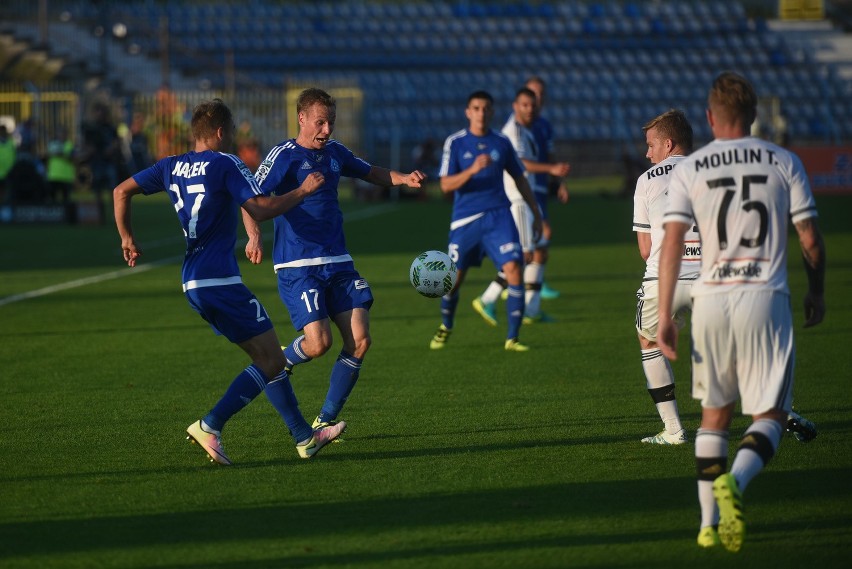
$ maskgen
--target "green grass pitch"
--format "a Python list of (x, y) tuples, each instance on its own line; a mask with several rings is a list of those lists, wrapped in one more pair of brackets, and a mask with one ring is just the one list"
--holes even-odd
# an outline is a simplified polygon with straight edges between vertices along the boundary
[[(124, 269), (115, 227), (0, 226), (0, 568), (380, 568), (847, 567), (852, 554), (852, 250), (852, 196), (817, 196), (828, 252), (827, 319), (820, 327), (804, 330), (801, 302), (806, 287), (797, 242), (791, 232), (790, 266), (797, 339), (795, 408), (818, 424), (820, 436), (807, 446), (786, 435), (777, 455), (745, 493), (748, 534), (740, 554), (697, 548), (698, 515), (693, 445), (657, 449), (638, 442), (662, 428), (645, 387), (633, 325), (635, 298), (643, 268), (631, 229), (632, 202), (579, 191), (568, 205), (550, 204), (555, 236), (546, 280), (563, 295), (543, 305), (559, 322), (523, 327), (521, 336), (532, 352), (504, 353), (505, 315), (498, 328), (487, 327), (469, 305), (494, 274), (490, 264), (471, 271), (464, 287), (453, 336), (443, 352), (430, 352), (428, 342), (440, 321), (438, 300), (421, 298), (408, 283), (408, 267), (416, 253), (445, 248), (450, 205), (433, 194), (429, 200), (374, 204), (345, 201), (347, 242), (376, 299), (371, 315), (373, 345), (343, 416), (351, 424), (342, 444), (331, 445), (310, 461), (299, 460), (284, 426), (263, 396), (231, 420), (222, 437), (235, 467), (217, 467), (184, 439), (184, 428), (205, 413), (248, 362), (242, 352), (212, 332), (188, 306), (179, 286), (182, 238), (170, 204), (158, 197), (135, 199), (135, 228), (145, 250), (141, 268)], [(269, 310), (283, 343), (294, 338), (268, 259), (260, 267), (242, 263), (244, 279)], [(340, 346), (339, 337), (329, 355), (297, 369), (293, 382), (304, 413), (311, 420), (323, 402), (329, 369)], [(701, 409), (689, 396), (688, 335), (683, 333), (675, 371), (682, 417), (693, 437)], [(731, 439), (736, 442), (747, 421), (736, 418)]]

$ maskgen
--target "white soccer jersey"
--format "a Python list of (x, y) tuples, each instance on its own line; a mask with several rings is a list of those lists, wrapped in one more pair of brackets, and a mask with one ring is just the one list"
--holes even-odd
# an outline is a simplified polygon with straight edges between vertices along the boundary
[(750, 290), (777, 290), (788, 294), (786, 247), (788, 235), (788, 219), (797, 222), (818, 215), (805, 170), (797, 156), (772, 143), (751, 136), (738, 139), (715, 140), (685, 159), (674, 169), (669, 187), (668, 207), (663, 220), (687, 223), (696, 220), (702, 243), (701, 273), (692, 290), (693, 297), (735, 289)]
[[(509, 140), (521, 160), (539, 161), (539, 155), (538, 146), (532, 131), (517, 122), (513, 113), (509, 118), (501, 131)], [(524, 201), (513, 178), (508, 173), (504, 172), (504, 185), (507, 197), (513, 202)], [(533, 191), (547, 191), (547, 187), (541, 188), (536, 187), (536, 176), (527, 170), (524, 175)]]
[[(661, 247), (664, 235), (663, 219), (668, 201), (667, 195), (670, 178), (675, 166), (685, 158), (682, 154), (669, 157), (648, 169), (637, 181), (634, 197), (633, 231), (651, 234), (651, 247), (643, 280), (657, 280)], [(700, 237), (694, 226), (686, 232), (679, 279), (690, 280), (697, 277), (700, 269), (701, 247)]]

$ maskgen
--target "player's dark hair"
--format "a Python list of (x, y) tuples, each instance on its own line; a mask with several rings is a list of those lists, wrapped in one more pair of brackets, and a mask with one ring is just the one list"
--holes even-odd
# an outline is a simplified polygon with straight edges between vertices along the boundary
[(539, 84), (542, 88), (546, 88), (546, 84), (544, 80), (539, 76), (534, 75), (529, 77), (528, 77), (526, 81), (525, 80), (525, 85), (529, 85), (531, 83), (535, 83)]
[(531, 98), (535, 101), (537, 100), (537, 96), (535, 92), (527, 87), (520, 87), (516, 92), (514, 100), (517, 101), (522, 95), (527, 96)]
[(477, 90), (469, 95), (467, 102), (468, 106), (473, 99), (479, 99), (486, 100), (493, 105), (494, 103), (494, 99), (492, 95), (488, 92), (484, 90)]
[(691, 153), (693, 146), (693, 130), (683, 111), (676, 109), (671, 109), (651, 120), (643, 126), (643, 133), (654, 127), (663, 138), (671, 140), (674, 148), (678, 147), (687, 154)]
[(302, 91), (299, 96), (296, 103), (296, 108), (297, 114), (304, 112), (315, 104), (320, 104), (332, 110), (336, 110), (336, 100), (328, 93), (321, 89), (312, 87)]
[(194, 109), (191, 121), (191, 130), (195, 140), (202, 140), (215, 136), (218, 129), (226, 127), (233, 122), (233, 117), (230, 109), (220, 98), (215, 98), (211, 100), (199, 103)]
[(758, 101), (756, 93), (750, 82), (745, 77), (733, 72), (727, 71), (718, 75), (713, 83), (708, 96), (708, 105), (712, 112), (722, 119), (732, 123), (740, 122), (744, 128), (748, 129), (756, 118)]

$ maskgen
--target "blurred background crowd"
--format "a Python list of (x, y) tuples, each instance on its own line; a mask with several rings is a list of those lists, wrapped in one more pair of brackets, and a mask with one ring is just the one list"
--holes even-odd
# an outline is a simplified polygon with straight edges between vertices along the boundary
[[(160, 158), (188, 150), (188, 119), (195, 103), (219, 95), (234, 109), (238, 127), (238, 155), (254, 170), (272, 145), (295, 135), (294, 100), (304, 86), (317, 85), (337, 96), (339, 109), (335, 136), (366, 159), (402, 170), (419, 168), (435, 176), (444, 138), (466, 125), (462, 110), (468, 93), (483, 88), (496, 97), (499, 124), (508, 115), (515, 90), (534, 74), (548, 83), (543, 113), (554, 125), (557, 158), (572, 162), (572, 176), (624, 176), (624, 197), (645, 166), (642, 124), (670, 107), (683, 109), (696, 129), (697, 143), (709, 142), (710, 133), (703, 119), (707, 86), (718, 71), (737, 70), (754, 82), (762, 101), (755, 134), (792, 148), (803, 156), (817, 191), (852, 191), (852, 0), (652, 0), (508, 0), (502, 1), (448, 0), (396, 2), (373, 0), (286, 1), (282, 0), (203, 1), (5, 0), (0, 5), (0, 196), (0, 222), (21, 220), (10, 207), (39, 205), (62, 209), (64, 221), (101, 221), (114, 184)], [(373, 198), (395, 196), (355, 187), (355, 194)], [(82, 202), (94, 204), (90, 209), (75, 207)]]

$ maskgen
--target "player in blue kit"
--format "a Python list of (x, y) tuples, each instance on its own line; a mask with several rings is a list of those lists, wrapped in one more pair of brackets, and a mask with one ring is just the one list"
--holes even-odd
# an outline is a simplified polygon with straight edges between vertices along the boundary
[(455, 313), (459, 300), (459, 291), (468, 268), (480, 265), (485, 255), (489, 256), (498, 270), (502, 271), (508, 284), (507, 310), (508, 332), (504, 348), (509, 351), (526, 351), (530, 348), (518, 341), (525, 305), (522, 269), (523, 257), (518, 231), (510, 210), (510, 202), (504, 189), (503, 172), (507, 172), (515, 182), (520, 193), (533, 215), (533, 232), (535, 241), (541, 235), (542, 221), (539, 208), (524, 174), (524, 166), (508, 138), (489, 127), (494, 114), (493, 97), (486, 91), (476, 91), (469, 96), (465, 113), (469, 123), (469, 127), (453, 134), (446, 139), (440, 169), (440, 188), (445, 194), (454, 193), (454, 201), (449, 238), (449, 254), (458, 267), (458, 277), (455, 289), (441, 299), (442, 322), (430, 343), (430, 349), (444, 349), (453, 327)]
[(139, 194), (149, 195), (165, 191), (173, 203), (186, 237), (186, 253), (182, 271), (183, 289), (190, 304), (214, 329), (244, 350), (252, 358), (252, 364), (234, 379), (226, 393), (206, 416), (187, 428), (188, 438), (203, 447), (212, 460), (224, 465), (232, 464), (221, 445), (221, 430), (230, 418), (263, 391), (284, 420), (297, 445), (297, 451), (302, 458), (309, 458), (344, 431), (345, 423), (314, 430), (302, 416), (286, 370), (286, 362), (272, 324), (264, 307), (243, 283), (234, 252), (239, 205), (257, 220), (269, 219), (290, 209), (315, 192), (324, 183), (321, 175), (309, 175), (297, 190), (281, 197), (264, 197), (251, 172), (239, 158), (227, 152), (234, 147), (235, 127), (230, 109), (219, 98), (199, 104), (194, 110), (191, 125), (195, 143), (195, 151), (165, 158), (121, 183), (114, 190), (114, 211), (125, 261), (133, 268), (142, 253), (131, 226), (131, 198)]
[[(554, 129), (549, 120), (543, 116), (542, 111), (544, 105), (546, 88), (544, 80), (536, 75), (527, 79), (525, 86), (536, 94), (536, 109), (535, 118), (530, 128), (536, 140), (539, 150), (539, 161), (545, 163), (554, 163)], [(543, 279), (543, 268), (548, 259), (548, 247), (552, 234), (550, 224), (548, 220), (547, 197), (551, 186), (556, 185), (556, 195), (559, 202), (563, 204), (567, 203), (569, 199), (569, 193), (564, 181), (567, 171), (563, 175), (560, 171), (556, 174), (540, 172), (535, 173), (537, 186), (544, 188), (543, 194), (536, 191), (535, 195), (542, 209), (543, 221), (543, 233), (542, 240), (545, 246), (538, 249), (535, 262), (541, 265)], [(549, 287), (547, 281), (542, 280), (540, 296), (544, 299), (553, 299), (560, 297), (560, 292)], [(571, 166), (565, 163), (569, 170)]]
[[(338, 200), (338, 185), (342, 176), (362, 179), (373, 184), (388, 186), (404, 184), (418, 189), (427, 176), (418, 170), (405, 174), (372, 165), (357, 157), (341, 143), (331, 138), (336, 118), (336, 101), (322, 89), (310, 88), (303, 91), (297, 99), (298, 137), (282, 142), (271, 150), (256, 172), (256, 178), (264, 194), (287, 196), (295, 192), (312, 176), (320, 174), (324, 182), (317, 191), (293, 208), (274, 220), (273, 261), (278, 280), (279, 295), (289, 311), (293, 327), (304, 332), (283, 349), (290, 368), (325, 354), (332, 346), (332, 319), (341, 333), (344, 344), (332, 369), (327, 397), (313, 426), (334, 425), (359, 376), (363, 360), (370, 346), (369, 313), (373, 298), (369, 285), (355, 269), (353, 260), (346, 247), (343, 229), (343, 219)], [(247, 233), (260, 248), (259, 225), (244, 216)]]
[[(532, 131), (534, 125), (540, 124), (537, 107), (540, 95), (528, 87), (523, 87), (516, 92), (512, 113), (501, 131), (511, 142), (526, 170), (525, 176), (538, 203), (542, 216), (542, 236), (536, 241), (532, 242), (531, 225), (532, 217), (528, 212), (528, 208), (508, 173), (504, 173), (504, 185), (511, 204), (511, 211), (518, 227), (525, 256), (523, 275), (526, 290), (524, 324), (531, 324), (535, 322), (553, 322), (553, 318), (541, 311), (544, 269), (548, 254), (550, 227), (547, 218), (548, 183), (551, 176), (558, 180), (569, 174), (570, 164), (563, 162), (546, 162), (546, 152), (543, 145), (552, 144), (547, 138), (543, 139)], [(497, 300), (506, 290), (505, 275), (499, 272), (480, 297), (473, 300), (473, 307), (489, 325), (496, 325), (495, 306)], [(543, 121), (549, 134), (550, 130), (549, 122)]]

